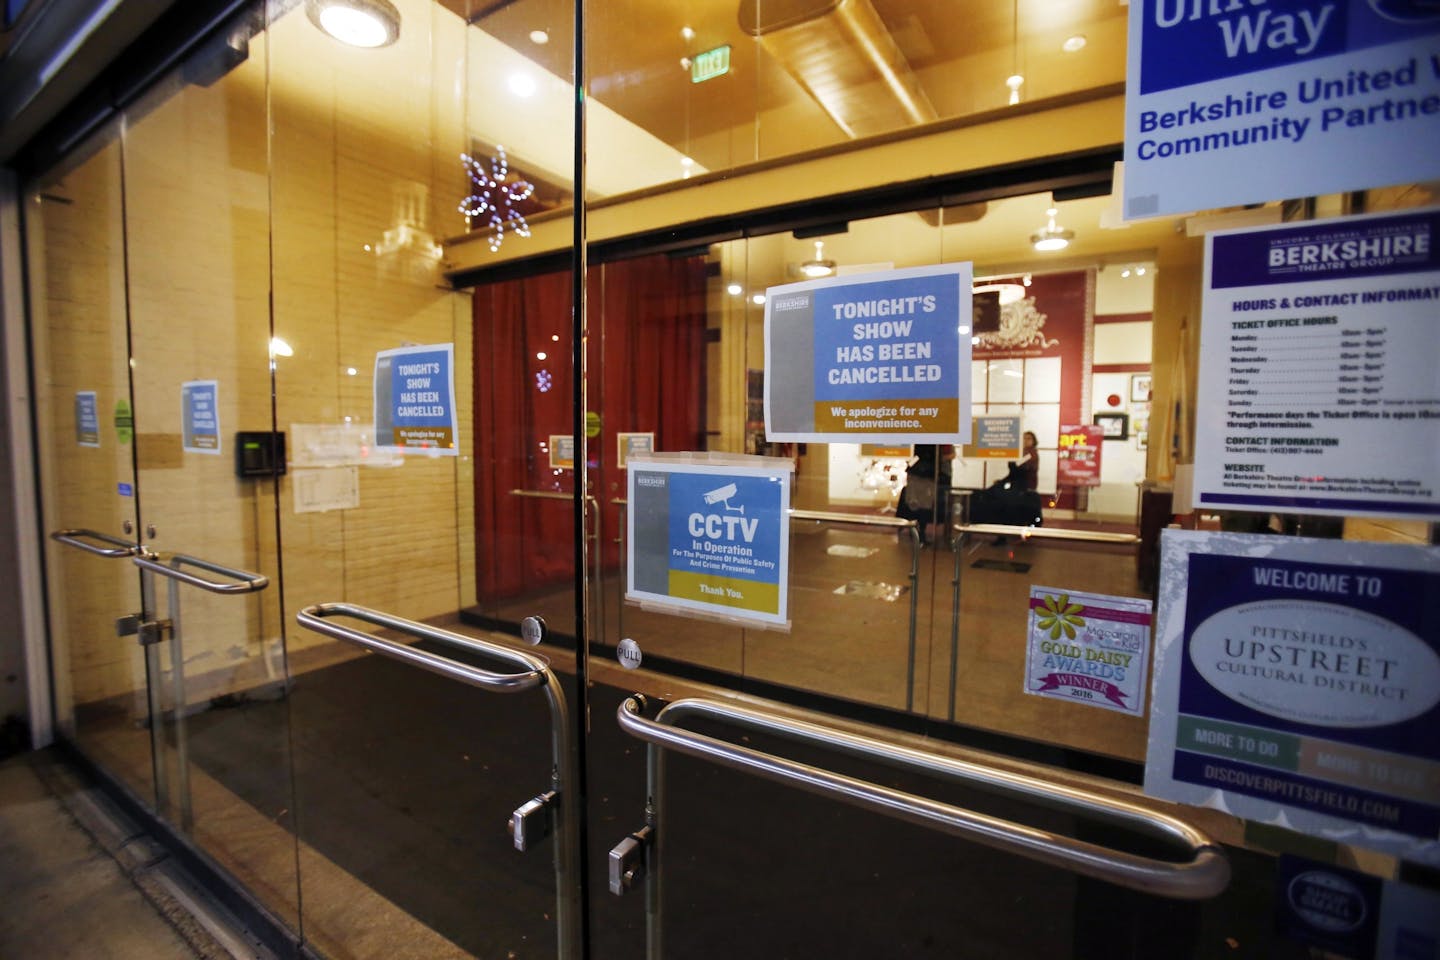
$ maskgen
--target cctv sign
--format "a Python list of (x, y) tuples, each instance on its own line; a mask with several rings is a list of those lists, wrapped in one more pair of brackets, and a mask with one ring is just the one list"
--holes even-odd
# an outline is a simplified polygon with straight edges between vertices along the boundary
[(684, 454), (668, 457), (632, 458), (628, 464), (627, 557), (627, 600), (673, 612), (787, 629), (788, 535), (789, 499), (793, 463), (787, 459), (736, 456), (709, 458), (702, 454)]

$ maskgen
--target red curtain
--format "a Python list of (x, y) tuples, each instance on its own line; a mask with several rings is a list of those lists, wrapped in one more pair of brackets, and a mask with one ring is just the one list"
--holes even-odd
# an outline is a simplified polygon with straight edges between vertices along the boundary
[[(573, 579), (573, 513), (569, 502), (515, 497), (511, 490), (573, 492), (574, 472), (550, 467), (548, 438), (571, 433), (573, 399), (571, 274), (563, 272), (485, 285), (474, 289), (475, 517), (477, 540), (477, 591), (482, 602)], [(620, 512), (610, 501), (625, 496), (625, 474), (615, 463), (618, 432), (654, 432), (656, 450), (704, 450), (706, 267), (704, 259), (657, 256), (605, 265), (589, 274), (589, 409), (601, 415), (601, 433), (588, 440), (592, 488), (601, 503), (606, 564), (618, 563), (618, 548), (613, 542)]]

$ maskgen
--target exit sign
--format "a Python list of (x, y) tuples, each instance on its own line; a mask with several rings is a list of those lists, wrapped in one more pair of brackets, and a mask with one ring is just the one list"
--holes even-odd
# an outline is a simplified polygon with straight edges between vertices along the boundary
[(697, 54), (693, 59), (691, 65), (691, 77), (692, 83), (700, 83), (723, 75), (729, 72), (731, 48), (728, 44)]

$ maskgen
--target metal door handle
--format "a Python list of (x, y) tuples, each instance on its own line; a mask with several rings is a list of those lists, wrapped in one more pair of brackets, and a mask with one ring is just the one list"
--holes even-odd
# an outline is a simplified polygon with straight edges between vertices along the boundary
[[(987, 766), (920, 751), (814, 723), (707, 699), (686, 699), (673, 702), (652, 720), (643, 717), (643, 699), (635, 695), (622, 703), (616, 714), (623, 730), (647, 742), (892, 817), (1146, 893), (1176, 899), (1198, 900), (1213, 897), (1225, 889), (1230, 875), (1228, 861), (1219, 845), (1199, 830), (1165, 813), (1110, 797)], [(685, 730), (674, 725), (687, 716), (699, 716), (909, 770), (943, 778), (990, 792), (1019, 797), (1078, 817), (1103, 820), (1161, 840), (1186, 858), (1175, 862), (1128, 853), (951, 805)]]
[[(469, 637), (350, 603), (322, 603), (306, 607), (297, 614), (297, 622), (312, 631), (360, 646), (380, 654), (474, 686), (501, 692), (516, 692), (535, 688), (546, 683), (550, 675), (548, 664), (539, 657), (490, 641)], [(329, 622), (335, 617), (347, 617), (399, 632), (417, 639), (434, 641), (459, 649), (488, 656), (521, 668), (517, 673), (497, 673), (420, 649), (402, 642)]]
[[(131, 558), (136, 565), (164, 576), (214, 593), (231, 594), (256, 592), (267, 587), (270, 580), (264, 575), (227, 567), (187, 555), (179, 554), (170, 555), (166, 561), (148, 552)], [(229, 578), (223, 581), (212, 580), (186, 572), (181, 568), (189, 566), (197, 568)]]
[[(537, 656), (490, 641), (466, 636), (349, 603), (325, 603), (308, 606), (297, 614), (297, 621), (309, 630), (368, 649), (376, 653), (479, 688), (505, 693), (543, 688), (550, 708), (552, 764), (550, 790), (516, 810), (508, 824), (514, 844), (521, 849), (531, 846), (533, 829), (544, 830), (552, 816), (558, 820), (559, 841), (556, 845), (555, 860), (559, 955), (566, 959), (581, 956), (581, 908), (578, 885), (571, 880), (579, 861), (579, 806), (565, 794), (578, 780), (576, 759), (570, 745), (568, 711), (561, 685), (546, 661)], [(476, 654), (484, 655), (521, 668), (519, 673), (504, 674), (486, 670), (397, 641), (330, 622), (337, 617), (346, 617)]]
[[(136, 549), (136, 544), (118, 537), (88, 529), (80, 528), (59, 530), (51, 533), (51, 539), (63, 544), (100, 556), (115, 558), (132, 556)], [(111, 548), (101, 547), (86, 540), (99, 541), (103, 543), (112, 544)]]

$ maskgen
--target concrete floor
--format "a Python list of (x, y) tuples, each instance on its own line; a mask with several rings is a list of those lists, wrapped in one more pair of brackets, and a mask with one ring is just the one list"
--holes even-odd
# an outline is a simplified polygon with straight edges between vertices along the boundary
[(9, 960), (180, 960), (269, 956), (238, 935), (194, 914), (198, 898), (159, 847), (123, 819), (96, 790), (84, 784), (49, 751), (22, 754), (0, 763), (0, 916), (0, 956)]

